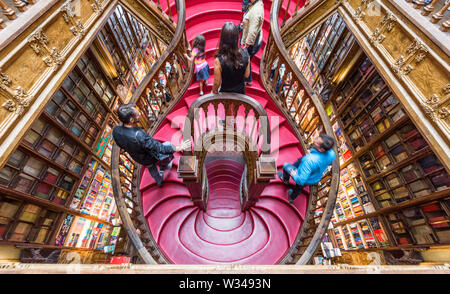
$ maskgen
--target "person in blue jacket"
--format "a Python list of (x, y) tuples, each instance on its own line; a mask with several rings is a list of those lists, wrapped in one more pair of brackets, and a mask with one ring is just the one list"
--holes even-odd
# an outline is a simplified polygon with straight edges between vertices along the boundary
[(331, 165), (336, 156), (335, 152), (332, 149), (335, 143), (333, 138), (325, 134), (322, 134), (314, 139), (310, 152), (297, 160), (294, 164), (284, 163), (283, 168), (283, 172), (278, 171), (278, 175), (283, 182), (288, 186), (290, 177), (292, 177), (296, 184), (294, 189), (288, 189), (288, 197), (289, 203), (293, 202), (299, 194), (305, 185), (313, 185), (318, 183), (322, 179), (324, 171)]

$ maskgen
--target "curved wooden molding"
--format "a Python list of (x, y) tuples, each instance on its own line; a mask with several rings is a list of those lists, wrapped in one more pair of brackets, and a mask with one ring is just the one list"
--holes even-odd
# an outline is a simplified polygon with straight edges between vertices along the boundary
[(51, 8), (50, 14), (44, 14), (34, 22), (31, 30), (25, 30), (16, 38), (18, 42), (12, 42), (2, 50), (0, 64), (0, 166), (2, 165), (29, 126), (34, 120), (51, 97), (77, 60), (86, 47), (87, 48), (99, 29), (102, 21), (117, 3), (117, 0), (73, 0), (71, 1), (60, 1)]
[(175, 26), (152, 2), (141, 0), (136, 1), (126, 0), (68, 0), (58, 2), (45, 13), (35, 20), (31, 27), (17, 35), (16, 40), (3, 48), (0, 53), (0, 167), (4, 163), (18, 142), (30, 125), (37, 117), (84, 51), (92, 42), (110, 14), (119, 3), (139, 18), (142, 22), (146, 26), (168, 45), (175, 32)]
[(349, 0), (343, 2), (338, 10), (358, 40), (360, 44), (403, 105), (411, 118), (422, 133), (429, 140), (431, 146), (447, 169), (450, 169), (450, 162), (449, 158), (450, 150), (450, 68), (448, 56), (435, 45), (432, 39), (428, 37), (386, 0), (374, 1), (375, 8), (363, 18), (357, 18), (359, 9), (363, 9), (362, 0)]
[(282, 32), (283, 43), (288, 48), (335, 12), (339, 12), (365, 52), (389, 86), (399, 99), (413, 121), (430, 144), (433, 150), (449, 171), (450, 169), (450, 79), (450, 58), (433, 40), (406, 15), (388, 0), (343, 0), (329, 1), (317, 0), (301, 11), (283, 27)]

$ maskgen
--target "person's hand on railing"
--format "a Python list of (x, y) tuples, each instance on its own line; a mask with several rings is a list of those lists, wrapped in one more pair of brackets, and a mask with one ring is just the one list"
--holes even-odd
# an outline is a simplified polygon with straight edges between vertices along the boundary
[(185, 58), (189, 60), (191, 62), (194, 60), (193, 55), (192, 57), (190, 52), (186, 53), (184, 53)]
[(187, 140), (183, 142), (181, 142), (183, 143), (175, 148), (176, 152), (180, 152), (184, 150), (190, 150), (192, 145), (191, 140)]

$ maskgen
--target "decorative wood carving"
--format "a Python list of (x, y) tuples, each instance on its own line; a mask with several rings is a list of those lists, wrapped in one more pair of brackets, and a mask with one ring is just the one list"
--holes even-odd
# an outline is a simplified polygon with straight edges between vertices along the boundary
[(450, 99), (450, 84), (448, 84), (442, 89), (443, 97), (441, 98), (436, 94), (434, 94), (430, 97), (426, 99), (426, 101), (422, 103), (422, 107), (423, 107), (425, 112), (433, 121), (444, 120), (448, 118), (450, 113), (450, 109), (445, 105)]
[(29, 44), (32, 49), (38, 56), (47, 55), (42, 59), (47, 66), (51, 67), (55, 65), (61, 65), (63, 62), (63, 57), (56, 47), (50, 48), (48, 47), (49, 41), (48, 37), (40, 28), (32, 34), (30, 36), (28, 39)]
[(371, 3), (374, 1), (372, 0), (362, 0), (360, 6), (356, 8), (355, 13), (354, 11), (353, 18), (357, 21), (362, 21), (364, 18), (366, 14), (366, 11)]
[(36, 248), (25, 248), (21, 250), (20, 261), (23, 263), (36, 263), (55, 264), (57, 263), (61, 253), (61, 249), (56, 249)]
[(104, 5), (103, 1), (97, 0), (91, 0), (94, 2), (91, 6), (94, 12), (97, 13), (102, 13), (104, 9)]
[(30, 104), (34, 97), (28, 94), (26, 90), (19, 86), (14, 90), (12, 87), (12, 81), (10, 77), (0, 71), (0, 88), (10, 97), (1, 106), (10, 112), (13, 112), (20, 115)]
[[(56, 2), (51, 14), (44, 14), (34, 22), (36, 28), (30, 32), (26, 30), (17, 36), (17, 42), (6, 45), (2, 50), (0, 59), (1, 77), (0, 99), (0, 150), (7, 150), (8, 146), (1, 145), (1, 143), (8, 134), (19, 137), (28, 124), (32, 122), (20, 123), (21, 127), (17, 127), (20, 119), (35, 101), (41, 105), (35, 111), (40, 111), (50, 97), (49, 93), (58, 87), (55, 83), (61, 80), (67, 73), (67, 66), (61, 66), (67, 62), (72, 63), (76, 62), (76, 53), (80, 46), (85, 46), (89, 44), (83, 41), (85, 36), (92, 32), (100, 26), (103, 18), (107, 16), (104, 12), (113, 8), (113, 4), (117, 4), (117, 1), (109, 0), (94, 1), (90, 0), (80, 0), (76, 1), (69, 0), (61, 2)], [(89, 9), (93, 4), (95, 9)], [(90, 34), (90, 38), (94, 35)]]
[(17, 18), (16, 14), (15, 14), (14, 10), (13, 10), (6, 5), (3, 1), (0, 1), (0, 7), (2, 8), (2, 12), (8, 19), (12, 20)]
[[(432, 39), (425, 35), (419, 27), (393, 5), (390, 0), (375, 1), (380, 15), (373, 14), (369, 17), (364, 18), (369, 1), (347, 0), (338, 9), (365, 49), (369, 51), (372, 58), (376, 55), (374, 62), (379, 70), (384, 73), (390, 86), (399, 93), (402, 102), (414, 121), (420, 125), (427, 125), (429, 139), (433, 144), (434, 150), (444, 162), (448, 160), (448, 154), (450, 138), (450, 127), (448, 99), (445, 90), (450, 82), (448, 73), (449, 71), (448, 56), (436, 46)], [(417, 111), (417, 107), (423, 110), (423, 115)], [(428, 120), (428, 124), (423, 120)]]
[(86, 34), (86, 30), (83, 24), (80, 19), (76, 19), (76, 15), (74, 9), (69, 1), (67, 3), (63, 5), (61, 9), (60, 8), (64, 21), (68, 24), (73, 26), (70, 29), (75, 36), (79, 36), (77, 35), (83, 36)]
[(381, 22), (381, 27), (374, 30), (370, 39), (370, 41), (374, 44), (380, 44), (384, 41), (386, 37), (383, 33), (390, 32), (391, 32), (396, 23), (397, 19), (392, 13), (387, 13), (383, 18)]
[(26, 5), (25, 3), (19, 0), (14, 0), (13, 3), (14, 1), (14, 6), (18, 8), (17, 9), (21, 12), (23, 12), (27, 10)]

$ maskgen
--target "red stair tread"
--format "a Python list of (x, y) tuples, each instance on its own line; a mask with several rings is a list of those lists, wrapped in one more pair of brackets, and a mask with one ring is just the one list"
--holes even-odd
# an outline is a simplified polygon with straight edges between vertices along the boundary
[(156, 133), (153, 137), (155, 139), (162, 142), (168, 141), (172, 143), (173, 144), (179, 144), (182, 140), (183, 135), (182, 131), (175, 127), (174, 127), (170, 124), (164, 124)]
[(249, 214), (245, 213), (243, 213), (233, 218), (227, 218), (225, 222), (223, 219), (214, 217), (209, 215), (205, 213), (202, 213), (203, 221), (205, 224), (216, 229), (217, 230), (226, 231), (230, 231), (240, 227), (249, 216)]
[(209, 260), (221, 262), (235, 262), (240, 259), (245, 258), (262, 249), (266, 244), (270, 236), (264, 222), (255, 220), (253, 221), (254, 225), (251, 235), (240, 242), (230, 245), (223, 245), (211, 243), (198, 238), (194, 230), (194, 217), (189, 217), (183, 225), (179, 233), (182, 244), (186, 247), (190, 249), (193, 253)]
[(167, 115), (166, 119), (171, 122), (171, 127), (175, 127), (182, 130), (185, 122), (186, 114), (188, 110), (187, 107), (183, 107), (176, 110), (177, 111), (172, 111), (171, 113)]
[(276, 161), (277, 167), (282, 167), (285, 162), (293, 164), (296, 160), (302, 156), (302, 154), (298, 147), (294, 146), (289, 146), (287, 147), (282, 148), (278, 154), (277, 158), (276, 156)]
[[(172, 168), (170, 171), (166, 170), (164, 174), (164, 179), (163, 186), (167, 183), (173, 182), (178, 183), (182, 183), (183, 181), (182, 179), (178, 177), (178, 174), (175, 168)], [(149, 179), (144, 182), (141, 182), (140, 189), (142, 191), (148, 189), (151, 185), (156, 185), (156, 181), (152, 178), (147, 168), (145, 168), (142, 174), (142, 178)], [(158, 189), (158, 187), (153, 187), (154, 189)]]
[(189, 0), (187, 1), (186, 2), (186, 17), (189, 18), (193, 15), (195, 15), (204, 11), (212, 11), (217, 10), (218, 7), (228, 7), (226, 8), (231, 9), (240, 10), (242, 7), (242, 2), (236, 1), (223, 0), (223, 1), (217, 0), (219, 1), (205, 1), (193, 0)]
[[(249, 238), (253, 232), (253, 225), (251, 221), (245, 219), (240, 226), (233, 228), (233, 230), (218, 230), (215, 228), (210, 226), (204, 222), (203, 215), (202, 217), (203, 212), (200, 212), (197, 216), (197, 218), (202, 218), (195, 221), (195, 231), (199, 238), (204, 241), (212, 244), (221, 245), (230, 245), (234, 244), (239, 243)], [(227, 221), (221, 220), (223, 222)]]
[(299, 217), (295, 209), (288, 203), (280, 202), (278, 199), (269, 197), (263, 197), (256, 203), (255, 207), (260, 208), (266, 209), (276, 216), (283, 226), (288, 234), (289, 244), (292, 245), (295, 240), (297, 236), (298, 231), (300, 227), (300, 222), (292, 222), (291, 220)]
[(282, 128), (278, 128), (272, 131), (271, 136), (271, 150), (272, 156), (273, 156), (277, 157), (278, 153), (283, 150), (283, 148), (294, 145), (298, 148), (300, 148), (300, 143), (299, 143), (297, 138), (294, 134), (289, 131), (285, 125), (284, 125), (280, 127)]
[[(239, 189), (244, 165), (232, 160), (216, 160), (206, 164), (210, 196), (208, 203), (208, 210), (204, 212), (195, 207), (190, 198), (187, 188), (177, 176), (176, 170), (180, 154), (176, 152), (173, 166), (162, 187), (157, 187), (145, 168), (143, 168), (140, 186), (143, 210), (146, 216), (151, 231), (160, 248), (171, 262), (181, 264), (214, 264), (227, 263), (250, 264), (276, 264), (284, 255), (295, 240), (307, 209), (308, 189), (291, 204), (287, 202), (287, 188), (278, 178), (271, 181), (263, 192), (260, 200), (257, 205), (244, 213), (240, 209)], [(210, 66), (210, 77), (204, 93), (210, 93), (213, 81), (213, 72), (214, 56), (219, 40), (221, 27), (225, 21), (241, 22), (241, 0), (221, 0), (217, 1), (189, 0), (186, 4), (186, 28), (188, 40), (192, 43), (194, 35), (202, 32), (206, 38), (206, 58)], [(264, 45), (252, 60), (252, 70), (253, 84), (246, 89), (247, 95), (258, 101), (267, 110), (272, 134), (272, 153), (277, 156), (277, 167), (280, 168), (284, 162), (292, 163), (304, 153), (292, 130), (262, 85), (259, 74), (259, 64), (268, 35), (271, 1), (264, 1), (265, 19), (263, 26)], [(154, 138), (163, 142), (168, 141), (176, 145), (181, 142), (184, 119), (190, 106), (199, 96), (199, 84), (195, 77), (186, 93), (157, 131)], [(212, 118), (208, 123), (202, 122), (201, 132), (206, 130), (206, 124), (210, 129), (216, 125)], [(219, 107), (218, 119), (225, 119), (225, 114), (223, 108)], [(175, 11), (175, 0), (170, 0), (171, 11)], [(288, 15), (293, 12), (296, 2), (293, 0)], [(238, 126), (242, 128), (244, 121), (238, 118)], [(284, 16), (286, 6), (284, 3), (280, 17)], [(162, 1), (163, 10), (168, 5)], [(211, 106), (207, 115), (213, 114)], [(238, 113), (244, 113), (241, 108)]]
[(184, 185), (175, 183), (165, 183), (162, 187), (150, 189), (145, 191), (141, 192), (142, 205), (144, 216), (151, 212), (161, 199), (162, 200), (170, 197), (177, 196), (184, 196), (190, 199), (190, 195), (188, 190)]
[(265, 221), (266, 226), (270, 231), (270, 236), (264, 248), (263, 248), (249, 257), (241, 260), (237, 263), (244, 264), (275, 264), (283, 257), (285, 253), (289, 248), (289, 243), (286, 235), (282, 226), (271, 214), (264, 210), (256, 208), (252, 208), (252, 214), (255, 218), (256, 215)]
[[(189, 198), (185, 197), (179, 197), (174, 201), (175, 198), (169, 198), (159, 203), (157, 208), (152, 210), (150, 214), (147, 217), (149, 224), (150, 229), (155, 240), (158, 242), (161, 233), (163, 228), (170, 219), (173, 216), (178, 214), (178, 211), (194, 206), (192, 202)], [(153, 219), (158, 220), (153, 222)]]
[[(278, 179), (271, 181), (272, 184), (266, 187), (262, 193), (260, 198), (267, 197), (277, 198), (281, 201), (288, 202), (288, 189), (293, 187), (295, 184), (292, 180), (290, 186), (287, 186), (281, 182), (282, 181)], [(297, 209), (298, 214), (300, 215), (301, 219), (304, 219), (307, 208), (307, 204), (309, 196), (309, 187), (304, 187), (302, 193), (294, 200), (293, 207)]]

